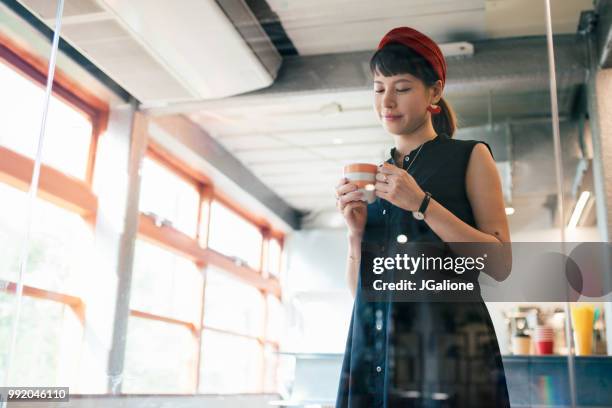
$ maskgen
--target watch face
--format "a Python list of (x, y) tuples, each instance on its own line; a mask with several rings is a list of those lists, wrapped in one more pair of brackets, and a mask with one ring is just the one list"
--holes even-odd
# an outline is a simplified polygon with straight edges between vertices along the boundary
[(414, 213), (413, 211), (413, 216), (418, 220), (423, 220), (424, 218), (424, 216), (422, 212), (416, 211)]

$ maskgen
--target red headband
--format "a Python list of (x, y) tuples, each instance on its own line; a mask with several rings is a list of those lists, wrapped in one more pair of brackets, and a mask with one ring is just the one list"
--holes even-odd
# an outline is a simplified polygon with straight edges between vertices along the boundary
[(378, 46), (378, 50), (390, 42), (398, 42), (414, 50), (429, 62), (442, 82), (442, 87), (444, 87), (446, 76), (446, 63), (443, 55), (437, 44), (430, 38), (418, 31), (409, 27), (396, 27), (387, 33), (381, 40)]

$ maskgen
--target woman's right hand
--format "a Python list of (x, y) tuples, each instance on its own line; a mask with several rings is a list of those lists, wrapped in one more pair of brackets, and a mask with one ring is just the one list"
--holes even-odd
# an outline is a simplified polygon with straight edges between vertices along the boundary
[(363, 193), (358, 190), (358, 186), (347, 179), (344, 176), (336, 186), (337, 207), (342, 214), (351, 235), (362, 237), (363, 235), (367, 218), (367, 203), (363, 199)]

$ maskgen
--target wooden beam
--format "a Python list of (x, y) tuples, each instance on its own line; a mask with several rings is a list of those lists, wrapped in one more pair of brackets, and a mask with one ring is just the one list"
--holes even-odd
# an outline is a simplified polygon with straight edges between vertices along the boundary
[(191, 322), (184, 321), (177, 319), (163, 316), (142, 311), (133, 309), (130, 309), (130, 317), (136, 317), (165, 323), (182, 326), (188, 328), (195, 335), (197, 335), (198, 328)]
[(147, 155), (160, 163), (170, 170), (178, 174), (183, 178), (195, 185), (205, 184), (206, 185), (212, 185), (212, 180), (203, 173), (189, 166), (166, 150), (158, 144), (151, 140), (148, 143)]
[[(60, 303), (75, 307), (79, 306), (83, 303), (81, 298), (74, 296), (60, 293), (30, 286), (26, 285), (23, 285), (23, 294), (27, 296), (39, 299), (49, 300)], [(16, 292), (17, 284), (14, 282), (9, 282), (6, 288), (7, 292), (15, 294)]]
[(204, 249), (198, 245), (197, 240), (170, 226), (157, 226), (153, 218), (141, 213), (139, 221), (138, 233), (139, 237), (156, 244), (164, 248), (179, 254), (195, 262), (202, 261), (206, 258)]
[(275, 341), (270, 340), (266, 340), (263, 336), (254, 336), (246, 334), (236, 332), (229, 330), (217, 328), (209, 326), (203, 326), (201, 330), (207, 330), (212, 331), (223, 334), (246, 338), (253, 340), (258, 341), (261, 345), (268, 344), (276, 348), (279, 348), (279, 343)]
[(205, 253), (206, 253), (205, 262), (216, 266), (224, 270), (241, 279), (248, 284), (257, 288), (273, 294), (276, 296), (280, 296), (280, 286), (277, 280), (270, 279), (266, 279), (256, 270), (245, 265), (238, 264), (230, 258), (212, 249), (208, 248)]
[[(84, 217), (90, 217), (96, 214), (97, 208), (97, 199), (86, 182), (65, 174), (49, 166), (41, 164), (38, 192), (39, 196), (62, 207), (79, 214)], [(28, 190), (31, 182), (34, 165), (34, 160), (4, 147), (0, 146), (0, 182), (4, 182), (24, 191)]]
[[(60, 69), (56, 69), (54, 74), (53, 93), (65, 102), (71, 105), (91, 117), (92, 121), (99, 115), (108, 114), (109, 107), (107, 103), (90, 92), (83, 86), (72, 79)], [(31, 52), (4, 34), (0, 33), (0, 58), (2, 59), (42, 87), (46, 85), (47, 78), (48, 60), (36, 56)]]
[(252, 268), (247, 265), (237, 264), (233, 259), (214, 250), (209, 248), (204, 248), (199, 245), (197, 240), (169, 226), (157, 226), (151, 217), (141, 214), (138, 231), (140, 237), (154, 243), (202, 265), (209, 264), (216, 266), (222, 269), (250, 285), (280, 297), (280, 285), (277, 279), (271, 278), (267, 279), (262, 276), (258, 270)]

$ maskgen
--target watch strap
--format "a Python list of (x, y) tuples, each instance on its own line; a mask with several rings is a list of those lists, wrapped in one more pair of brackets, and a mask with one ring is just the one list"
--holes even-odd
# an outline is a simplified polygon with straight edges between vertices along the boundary
[(425, 196), (418, 210), (418, 212), (424, 215), (425, 212), (428, 206), (431, 196), (432, 195), (428, 192), (425, 192)]

